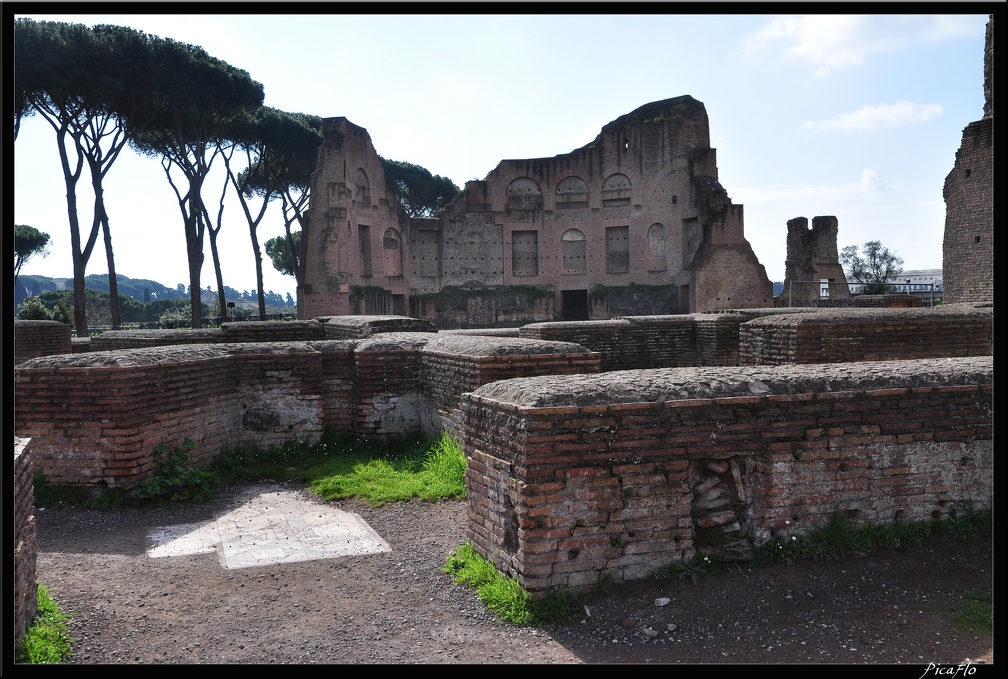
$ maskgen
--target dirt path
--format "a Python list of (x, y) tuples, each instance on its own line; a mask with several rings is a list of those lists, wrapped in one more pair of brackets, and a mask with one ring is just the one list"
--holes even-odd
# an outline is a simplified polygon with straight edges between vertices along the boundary
[(40, 548), (38, 577), (72, 618), (68, 626), (75, 641), (71, 663), (577, 663), (910, 664), (924, 670), (929, 663), (993, 662), (992, 639), (962, 631), (944, 610), (968, 590), (992, 583), (992, 543), (931, 542), (914, 550), (881, 552), (844, 561), (813, 561), (716, 571), (692, 583), (688, 580), (645, 581), (618, 586), (590, 598), (586, 612), (570, 622), (541, 629), (517, 628), (497, 622), (469, 589), (454, 585), (440, 569), (449, 551), (466, 540), (464, 502), (406, 503), (375, 510), (355, 501), (338, 505), (363, 517), (392, 547), (392, 552), (227, 570), (214, 553), (150, 559), (146, 534), (154, 528), (206, 520), (226, 511), (228, 491), (210, 505), (107, 512), (43, 509), (37, 511)]

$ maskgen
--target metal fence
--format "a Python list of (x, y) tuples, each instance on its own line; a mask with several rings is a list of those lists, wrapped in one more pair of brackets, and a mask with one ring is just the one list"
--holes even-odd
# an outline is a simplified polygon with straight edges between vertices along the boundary
[(869, 284), (828, 281), (790, 281), (787, 289), (782, 291), (782, 297), (788, 307), (843, 308), (856, 306), (854, 299), (867, 295), (906, 295), (920, 300), (920, 306), (931, 307), (940, 305), (942, 300), (942, 287), (933, 283), (913, 283), (908, 281), (901, 283), (873, 283)]

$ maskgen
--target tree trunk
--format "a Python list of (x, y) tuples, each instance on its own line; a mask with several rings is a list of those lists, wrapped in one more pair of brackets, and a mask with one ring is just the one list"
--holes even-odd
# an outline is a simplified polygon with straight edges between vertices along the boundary
[(121, 328), (121, 320), (116, 276), (108, 216), (104, 204), (104, 197), (100, 164), (92, 155), (88, 155), (88, 161), (92, 179), (92, 186), (95, 198), (94, 211), (94, 219), (102, 226), (106, 254), (109, 274), (109, 287), (111, 320), (112, 328), (117, 330)]
[(213, 229), (209, 229), (212, 258), (214, 266), (217, 286), (218, 296), (219, 316), (223, 317), (227, 316), (226, 296), (222, 278), (222, 274), (216, 240), (219, 229)]

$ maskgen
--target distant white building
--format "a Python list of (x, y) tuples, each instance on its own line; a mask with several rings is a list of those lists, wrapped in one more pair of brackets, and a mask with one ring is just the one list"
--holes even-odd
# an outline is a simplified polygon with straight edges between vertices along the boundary
[(942, 269), (927, 269), (925, 270), (913, 270), (903, 271), (886, 282), (897, 285), (889, 291), (895, 293), (918, 292), (926, 292), (932, 289), (939, 294), (942, 290)]

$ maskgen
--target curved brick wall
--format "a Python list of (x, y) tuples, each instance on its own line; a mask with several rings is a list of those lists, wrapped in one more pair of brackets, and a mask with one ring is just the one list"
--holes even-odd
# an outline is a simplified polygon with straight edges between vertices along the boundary
[(656, 569), (700, 551), (726, 559), (748, 559), (754, 542), (811, 530), (836, 510), (845, 511), (860, 523), (943, 518), (959, 501), (990, 502), (993, 490), (993, 357), (979, 357), (778, 367), (685, 368), (526, 378), (489, 384), (466, 396), (463, 407), (471, 539), (479, 551), (533, 592), (594, 585), (604, 573), (617, 580), (643, 578)]

